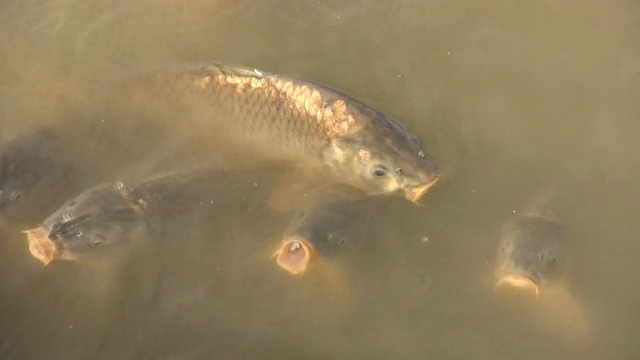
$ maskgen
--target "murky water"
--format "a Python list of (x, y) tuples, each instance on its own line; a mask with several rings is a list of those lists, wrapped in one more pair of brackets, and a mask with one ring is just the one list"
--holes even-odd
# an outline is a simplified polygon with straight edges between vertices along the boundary
[[(637, 205), (640, 125), (640, 5), (634, 1), (576, 3), (549, 1), (502, 3), (483, 1), (364, 2), (318, 1), (239, 2), (233, 1), (53, 1), (2, 1), (0, 5), (0, 120), (4, 139), (27, 134), (37, 128), (77, 119), (114, 124), (91, 139), (78, 130), (67, 134), (68, 149), (59, 155), (75, 164), (74, 172), (43, 200), (19, 209), (3, 224), (0, 246), (0, 353), (2, 358), (172, 358), (276, 358), (608, 359), (632, 359), (640, 356), (637, 334), (640, 330), (640, 271), (636, 254), (640, 249)], [(270, 258), (290, 215), (267, 210), (262, 197), (220, 190), (171, 220), (155, 246), (113, 264), (54, 263), (44, 268), (29, 255), (22, 231), (38, 222), (71, 195), (100, 182), (124, 177), (139, 178), (163, 171), (217, 159), (204, 135), (186, 132), (178, 117), (169, 121), (121, 111), (116, 103), (88, 97), (81, 85), (153, 68), (215, 61), (243, 64), (295, 76), (342, 90), (388, 113), (417, 132), (448, 175), (419, 207), (393, 199), (370, 211), (379, 218), (367, 239), (360, 239), (316, 271), (299, 278), (284, 274)], [(565, 285), (583, 314), (580, 319), (546, 310), (560, 305), (500, 295), (492, 288), (500, 227), (539, 194), (552, 188), (561, 189), (570, 244)], [(275, 174), (251, 174), (260, 185)], [(589, 335), (576, 340), (575, 330), (585, 325)], [(142, 130), (129, 124), (141, 121)]]

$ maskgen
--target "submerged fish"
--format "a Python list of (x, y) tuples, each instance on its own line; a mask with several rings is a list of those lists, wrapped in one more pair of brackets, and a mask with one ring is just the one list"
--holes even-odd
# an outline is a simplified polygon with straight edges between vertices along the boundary
[(86, 191), (65, 203), (62, 207), (52, 214), (37, 228), (25, 231), (29, 245), (29, 250), (33, 257), (40, 260), (45, 266), (54, 260), (79, 260), (89, 258), (100, 258), (107, 254), (118, 253), (136, 243), (136, 236), (147, 230), (144, 214), (145, 206), (144, 202), (132, 198), (123, 182), (114, 184), (102, 184)]
[(63, 179), (62, 174), (67, 170), (67, 166), (57, 158), (63, 145), (55, 132), (49, 129), (40, 129), (21, 137), (16, 138), (4, 143), (0, 147), (0, 211), (4, 213), (21, 201), (24, 195), (32, 192), (37, 188), (41, 189), (40, 193)]
[[(5, 223), (31, 223), (52, 212), (58, 204), (86, 188), (87, 183), (92, 184), (103, 180), (129, 167), (137, 169), (152, 166), (146, 159), (151, 160), (162, 155), (158, 145), (163, 143), (163, 134), (154, 124), (144, 121), (130, 121), (116, 119), (74, 116), (60, 121), (53, 121), (49, 124), (17, 136), (0, 144), (0, 215)], [(141, 135), (145, 141), (140, 140)]]
[[(267, 175), (247, 171), (225, 172), (215, 169), (198, 169), (161, 175), (133, 185), (128, 185), (123, 182), (105, 183), (93, 187), (65, 202), (63, 206), (47, 217), (38, 227), (26, 231), (31, 255), (46, 265), (54, 260), (109, 260), (146, 243), (147, 239), (156, 234), (169, 222), (184, 215), (188, 217), (195, 210), (201, 217), (203, 211), (218, 209), (214, 216), (222, 217), (222, 212), (247, 211), (246, 208), (255, 208), (255, 201), (267, 204), (268, 192), (256, 179), (274, 180)], [(218, 203), (223, 204), (232, 203), (221, 210)], [(225, 197), (230, 197), (235, 201), (225, 201)]]
[(329, 258), (336, 255), (342, 245), (351, 240), (364, 236), (369, 228), (371, 220), (366, 210), (371, 200), (367, 199), (356, 200), (348, 199), (334, 199), (334, 200), (314, 202), (300, 211), (295, 215), (283, 237), (282, 243), (274, 255), (279, 266), (292, 274), (303, 274), (319, 258)]
[(214, 64), (190, 71), (154, 75), (135, 84), (133, 98), (139, 100), (160, 99), (161, 104), (177, 111), (170, 116), (190, 116), (195, 118), (194, 124), (205, 123), (201, 131), (227, 141), (239, 143), (244, 149), (259, 148), (262, 155), (277, 153), (327, 166), (335, 179), (362, 189), (371, 194), (402, 193), (409, 200), (417, 204), (438, 178), (438, 172), (433, 160), (426, 153), (417, 137), (406, 128), (379, 111), (351, 97), (317, 85), (253, 69), (236, 66), (227, 66)]
[[(536, 326), (559, 337), (578, 345), (589, 344), (594, 335), (595, 329), (592, 316), (587, 310), (579, 297), (575, 296), (568, 285), (565, 272), (565, 259), (567, 248), (564, 225), (558, 218), (557, 213), (558, 199), (547, 197), (518, 216), (504, 226), (500, 249), (501, 260), (496, 287), (502, 289), (512, 289), (524, 291), (524, 295), (535, 295), (528, 301), (518, 303), (523, 306), (530, 305), (528, 312), (532, 317)], [(517, 315), (520, 319), (522, 315), (522, 307), (518, 306)]]
[(564, 227), (548, 204), (538, 205), (518, 216), (504, 226), (500, 248), (501, 264), (497, 286), (509, 286), (532, 291), (538, 297), (541, 287), (559, 277), (563, 263), (563, 255), (565, 248)]

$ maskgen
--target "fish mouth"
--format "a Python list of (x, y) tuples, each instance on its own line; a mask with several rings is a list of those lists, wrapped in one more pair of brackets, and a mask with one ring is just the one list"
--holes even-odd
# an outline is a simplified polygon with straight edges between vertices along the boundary
[(302, 275), (307, 270), (312, 259), (315, 255), (315, 251), (311, 245), (304, 241), (295, 237), (285, 239), (279, 249), (274, 253), (278, 266), (279, 266), (286, 271), (294, 275)]
[(410, 188), (405, 191), (405, 195), (408, 200), (415, 204), (420, 204), (420, 202), (424, 196), (433, 185), (435, 185), (440, 178), (437, 176), (430, 180), (426, 183), (419, 186)]
[(508, 273), (501, 276), (497, 282), (495, 286), (497, 288), (506, 286), (522, 290), (533, 292), (538, 299), (539, 297), (539, 291), (540, 291), (538, 283), (532, 279), (526, 276), (521, 275), (512, 273)]
[(34, 229), (23, 231), (27, 236), (29, 247), (29, 251), (34, 258), (42, 262), (45, 266), (58, 257), (58, 250), (55, 243), (49, 238), (49, 231), (42, 226)]

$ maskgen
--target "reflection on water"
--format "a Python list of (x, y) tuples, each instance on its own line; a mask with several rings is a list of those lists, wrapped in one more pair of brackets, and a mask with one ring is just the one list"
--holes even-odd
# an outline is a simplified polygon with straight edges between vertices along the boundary
[[(639, 117), (638, 5), (627, 1), (580, 5), (545, 1), (513, 4), (470, 1), (373, 4), (368, 2), (308, 1), (262, 3), (222, 1), (33, 1), (0, 2), (0, 122), (3, 142), (43, 127), (64, 128), (64, 147), (52, 153), (61, 179), (3, 217), (0, 246), (0, 352), (3, 358), (333, 358), (467, 358), (486, 359), (635, 358), (640, 352), (636, 340), (640, 325), (637, 304), (640, 298), (636, 217), (640, 208), (630, 199), (637, 190)], [(419, 207), (393, 199), (369, 209), (376, 220), (367, 235), (301, 278), (280, 271), (271, 257), (292, 214), (267, 209), (268, 190), (247, 193), (222, 191), (217, 199), (190, 200), (181, 215), (168, 221), (154, 246), (111, 264), (54, 263), (44, 268), (29, 256), (22, 231), (41, 221), (67, 198), (99, 182), (124, 178), (138, 180), (164, 171), (206, 162), (231, 166), (242, 158), (220, 156), (205, 134), (190, 132), (178, 115), (157, 120), (141, 111), (129, 113), (112, 97), (87, 96), (85, 85), (160, 66), (213, 62), (244, 64), (292, 75), (342, 90), (388, 113), (416, 131), (448, 174)], [(565, 221), (571, 243), (564, 282), (592, 326), (590, 340), (577, 344), (546, 316), (557, 303), (532, 304), (518, 297), (498, 296), (493, 287), (500, 227), (536, 195), (550, 187), (560, 188), (568, 205)], [(257, 183), (269, 183), (277, 170), (252, 175)], [(111, 126), (91, 127), (106, 120)]]

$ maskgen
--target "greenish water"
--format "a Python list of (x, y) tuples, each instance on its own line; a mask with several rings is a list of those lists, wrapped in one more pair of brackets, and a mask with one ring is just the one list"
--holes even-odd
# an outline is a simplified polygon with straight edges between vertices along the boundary
[[(2, 226), (0, 250), (0, 358), (198, 359), (202, 358), (531, 359), (633, 359), (640, 356), (637, 334), (640, 329), (640, 271), (636, 254), (640, 251), (637, 201), (640, 154), (637, 138), (640, 133), (640, 6), (634, 1), (576, 3), (547, 1), (522, 3), (479, 1), (365, 2), (315, 1), (50, 1), (0, 1), (0, 122), (4, 139), (73, 117), (99, 118), (90, 109), (117, 108), (119, 104), (88, 102), (79, 83), (94, 78), (96, 82), (157, 67), (210, 62), (237, 63), (295, 76), (340, 90), (378, 108), (415, 130), (447, 175), (418, 208), (399, 199), (370, 210), (379, 219), (366, 239), (360, 239), (322, 268), (303, 277), (287, 276), (270, 257), (288, 220), (248, 200), (235, 207), (242, 194), (228, 194), (174, 220), (161, 239), (163, 245), (106, 267), (62, 262), (44, 268), (29, 256), (21, 230), (30, 225), (29, 213), (47, 213), (57, 207), (55, 203), (37, 204)], [(563, 318), (561, 302), (541, 301), (538, 305), (493, 291), (500, 227), (542, 192), (552, 188), (561, 190), (570, 245), (564, 284), (584, 316)], [(72, 194), (103, 180), (126, 176), (138, 177), (162, 169), (209, 160), (210, 148), (197, 142), (207, 136), (173, 131), (181, 119), (151, 123), (143, 130), (116, 126), (123, 136), (111, 152), (91, 152), (97, 142), (70, 134), (69, 159), (76, 159), (82, 175), (65, 188)], [(253, 174), (259, 184), (271, 174)], [(588, 333), (577, 342), (575, 332)], [(143, 154), (132, 161), (126, 154)]]

